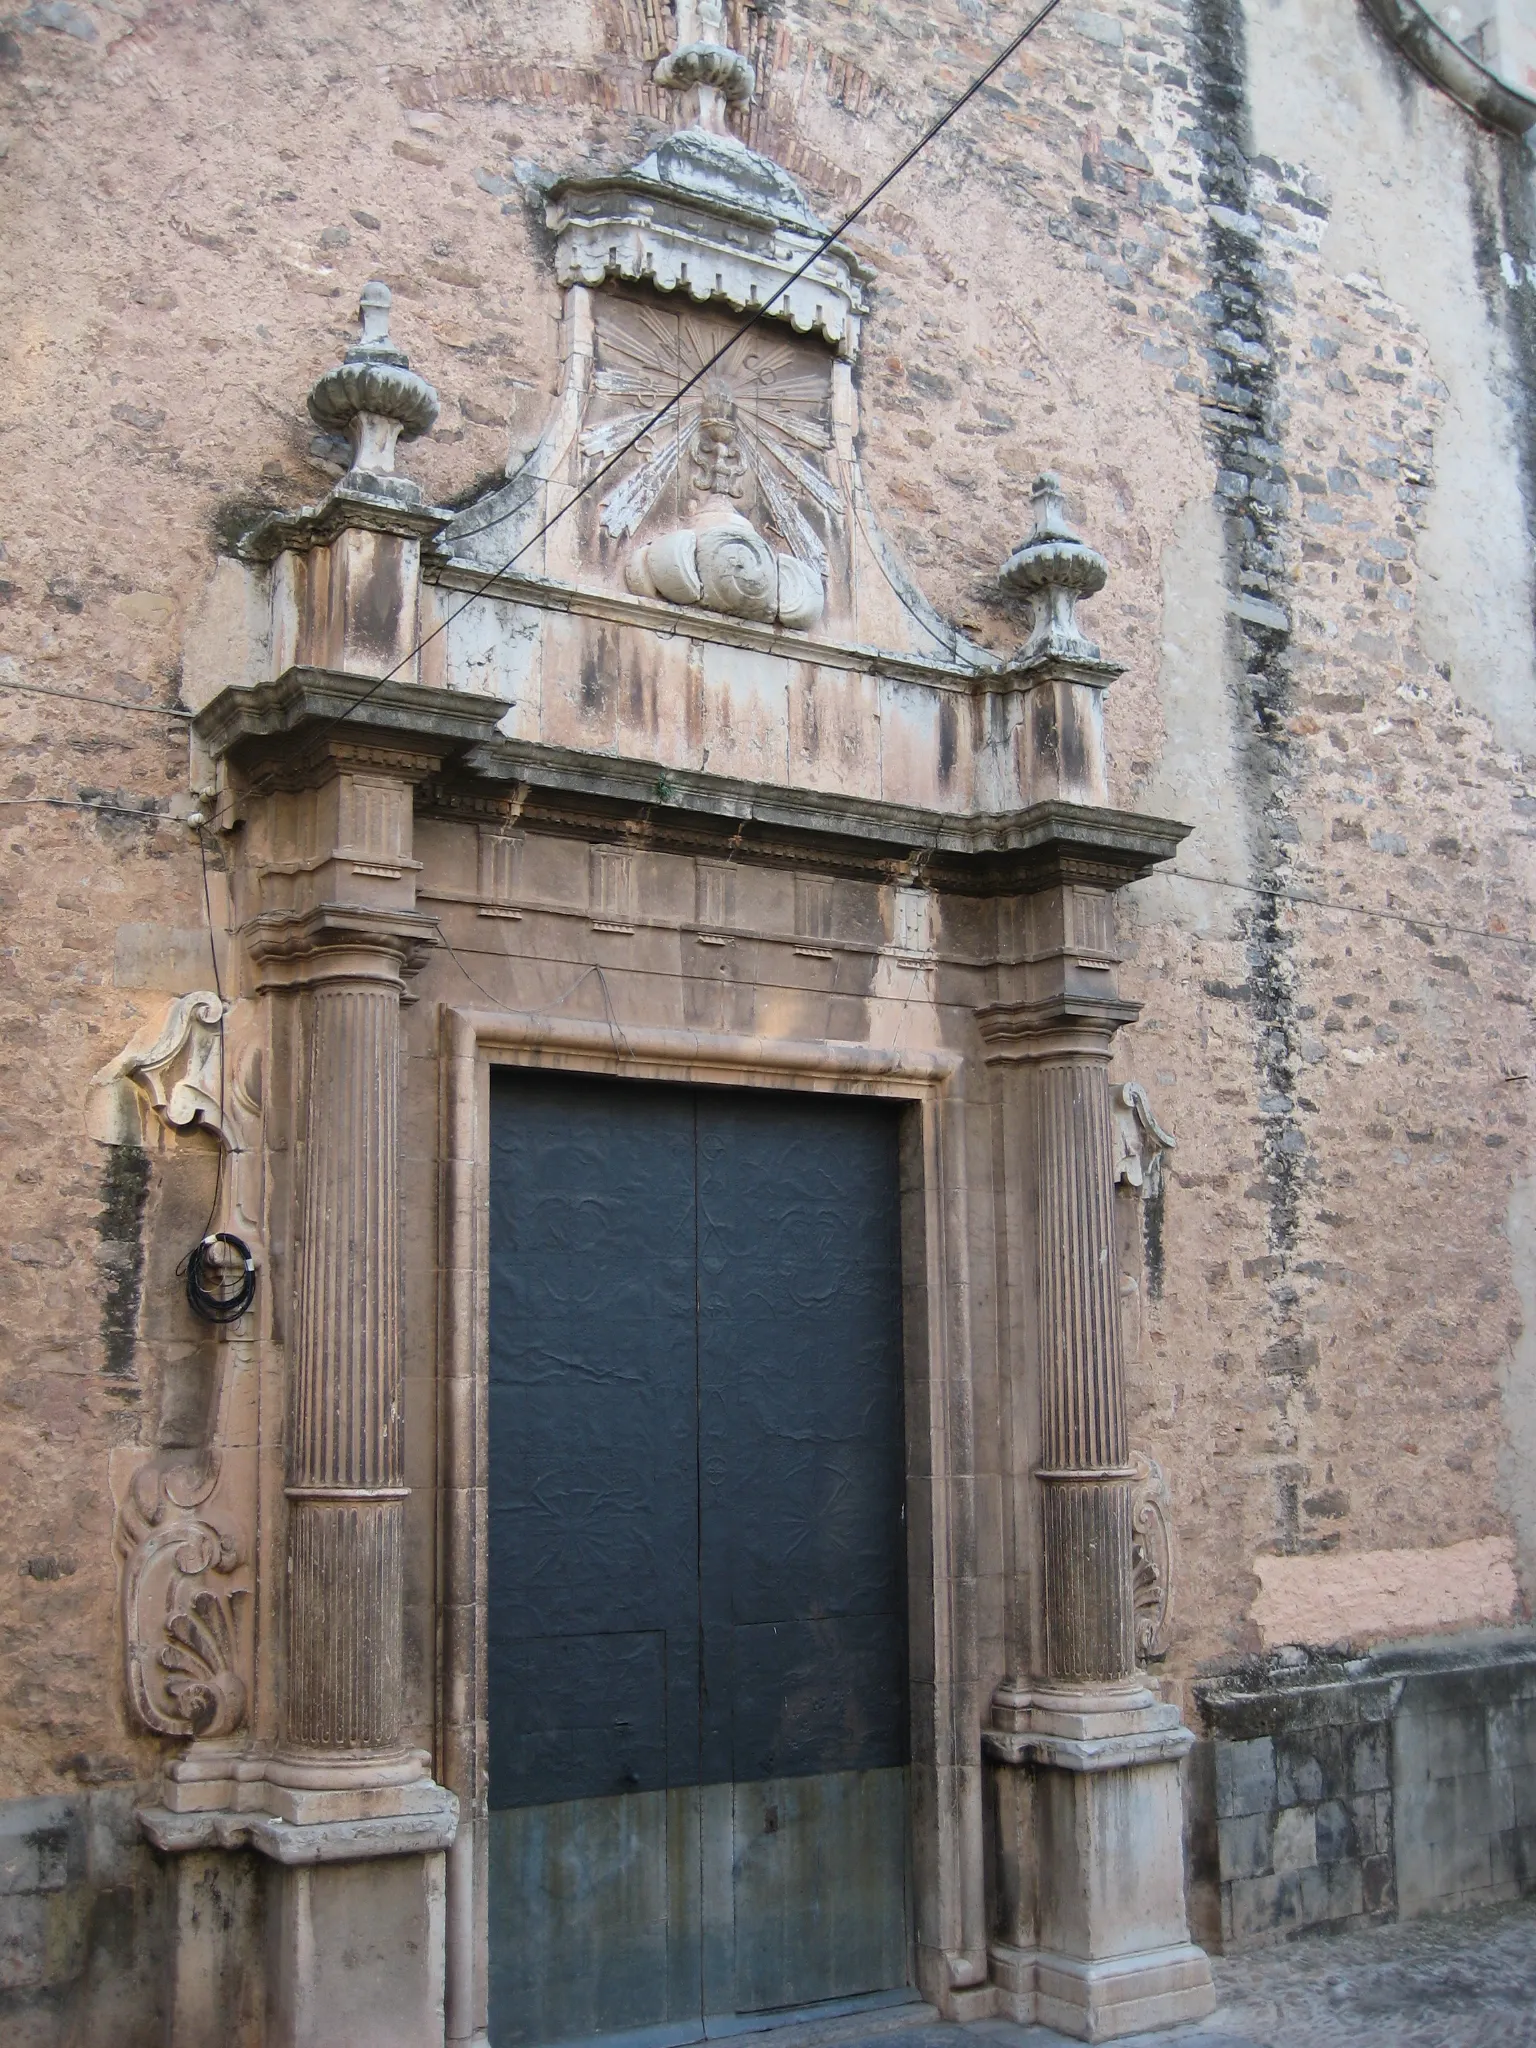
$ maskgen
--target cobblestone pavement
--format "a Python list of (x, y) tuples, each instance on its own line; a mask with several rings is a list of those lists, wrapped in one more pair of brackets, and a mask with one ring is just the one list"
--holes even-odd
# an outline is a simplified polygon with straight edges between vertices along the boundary
[[(1305, 1936), (1279, 1947), (1213, 1960), (1220, 2007), (1215, 2015), (1199, 2024), (1125, 2038), (1121, 2048), (1345, 2048), (1536, 2048), (1536, 1903), (1536, 1897), (1510, 1906), (1425, 1918), (1352, 1934)], [(877, 2021), (845, 2020), (830, 2028), (758, 2037), (767, 2042), (797, 2048), (1067, 2048), (1067, 2038), (1050, 2029), (988, 2021), (962, 2027), (917, 2017), (908, 2009)]]

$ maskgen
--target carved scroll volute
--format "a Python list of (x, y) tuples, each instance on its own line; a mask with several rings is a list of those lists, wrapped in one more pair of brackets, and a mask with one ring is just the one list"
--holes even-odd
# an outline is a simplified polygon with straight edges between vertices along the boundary
[(1137, 1082), (1125, 1082), (1112, 1089), (1112, 1106), (1116, 1135), (1115, 1183), (1154, 1201), (1162, 1189), (1164, 1155), (1176, 1148), (1176, 1139), (1158, 1123), (1145, 1090)]
[(261, 1051), (251, 1037), (251, 1005), (224, 1003), (216, 992), (201, 990), (175, 998), (158, 1023), (144, 1027), (114, 1060), (95, 1074), (87, 1094), (85, 1118), (88, 1135), (106, 1145), (142, 1145), (147, 1118), (154, 1118), (175, 1131), (205, 1128), (223, 1148), (229, 1161), (219, 1227), (231, 1230), (256, 1248), (261, 1240), (259, 1124), (261, 1113)]
[(122, 1619), (126, 1674), (130, 1702), (138, 1719), (156, 1734), (221, 1738), (237, 1731), (247, 1716), (247, 1688), (243, 1676), (242, 1610), (249, 1596), (242, 1542), (224, 1516), (206, 1505), (217, 1482), (218, 1464), (214, 1460), (167, 1469), (149, 1462), (135, 1473), (118, 1515), (117, 1544), (122, 1563)]
[(1132, 1484), (1132, 1555), (1134, 1630), (1138, 1663), (1156, 1662), (1166, 1656), (1171, 1641), (1173, 1558), (1171, 1502), (1166, 1480), (1159, 1463), (1144, 1452), (1131, 1453), (1136, 1475)]

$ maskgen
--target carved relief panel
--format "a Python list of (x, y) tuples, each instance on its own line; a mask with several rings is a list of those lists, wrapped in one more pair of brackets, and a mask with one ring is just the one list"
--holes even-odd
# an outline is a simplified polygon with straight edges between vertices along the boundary
[(584, 473), (590, 475), (626, 444), (658, 409), (682, 392), (667, 420), (642, 438), (602, 487), (595, 514), (597, 556), (640, 593), (805, 630), (847, 602), (846, 500), (837, 474), (832, 425), (833, 354), (821, 343), (762, 327), (748, 329), (723, 358), (691, 382), (741, 324), (700, 310), (678, 310), (602, 294), (595, 301), (593, 393), (580, 443)]

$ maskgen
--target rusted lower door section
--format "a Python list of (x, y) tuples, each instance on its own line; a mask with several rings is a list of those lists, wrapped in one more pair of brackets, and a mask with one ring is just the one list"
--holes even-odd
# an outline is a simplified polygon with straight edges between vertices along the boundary
[(490, 1488), (491, 2034), (497, 2048), (625, 2033), (660, 2048), (823, 2003), (900, 1990), (909, 1980), (904, 1482), (898, 1202), (895, 1113), (883, 1104), (507, 1073), (493, 1082)]

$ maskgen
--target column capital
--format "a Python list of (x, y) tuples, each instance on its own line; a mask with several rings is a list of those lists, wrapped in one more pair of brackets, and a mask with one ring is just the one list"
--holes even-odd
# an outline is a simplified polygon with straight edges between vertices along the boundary
[(371, 985), (399, 993), (430, 950), (442, 943), (437, 918), (415, 910), (358, 903), (323, 902), (301, 911), (262, 911), (241, 929), (246, 949), (255, 970), (254, 985), (257, 992), (290, 991), (338, 984)]
[(986, 1049), (984, 1057), (988, 1064), (1037, 1063), (1054, 1060), (1108, 1061), (1116, 1032), (1140, 1015), (1140, 1003), (1114, 995), (1090, 995), (1061, 991), (1039, 999), (987, 1005), (974, 1013)]

